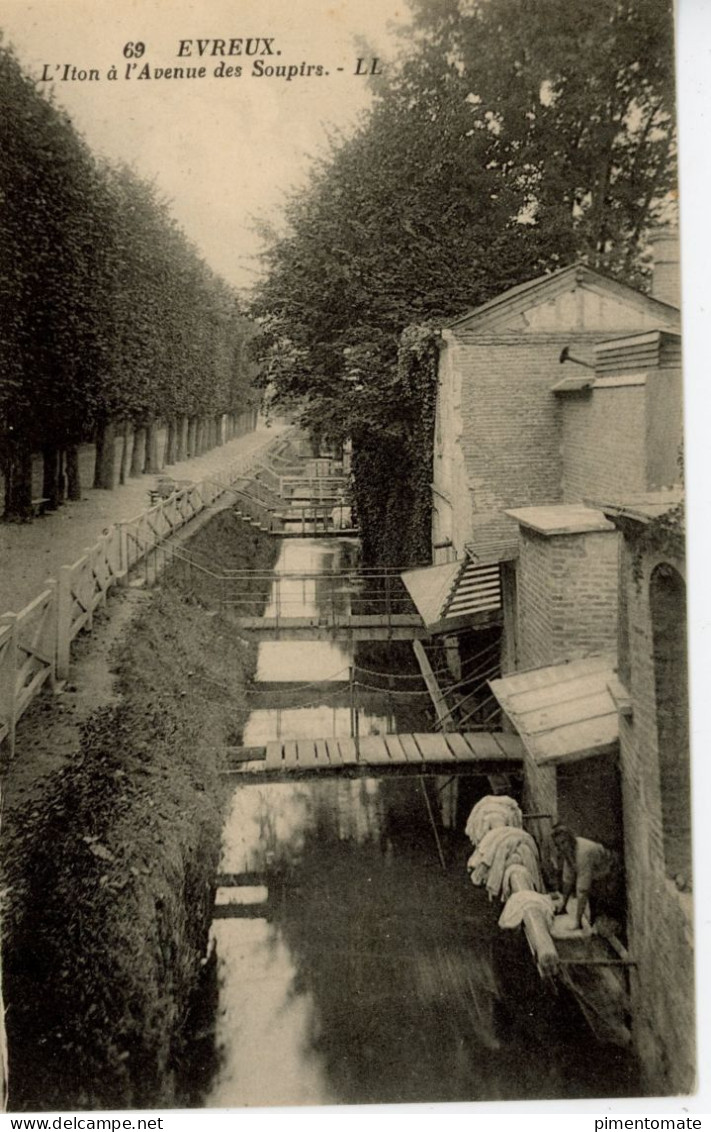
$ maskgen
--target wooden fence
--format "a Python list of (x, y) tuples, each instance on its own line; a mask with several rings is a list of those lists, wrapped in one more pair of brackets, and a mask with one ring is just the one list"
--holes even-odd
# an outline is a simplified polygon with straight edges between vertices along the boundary
[(43, 685), (66, 679), (69, 672), (71, 644), (81, 630), (91, 630), (95, 611), (106, 602), (108, 592), (112, 586), (125, 580), (130, 570), (168, 538), (221, 496), (253, 460), (258, 460), (275, 441), (270, 438), (259, 448), (239, 458), (228, 470), (197, 483), (185, 486), (134, 518), (114, 525), (74, 563), (60, 567), (58, 579), (48, 579), (42, 592), (19, 613), (6, 613), (0, 617), (0, 753), (9, 758), (14, 757), (16, 724)]

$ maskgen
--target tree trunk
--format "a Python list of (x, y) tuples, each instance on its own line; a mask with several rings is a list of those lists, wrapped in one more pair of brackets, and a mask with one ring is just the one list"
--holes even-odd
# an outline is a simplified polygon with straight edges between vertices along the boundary
[(216, 443), (219, 447), (224, 444), (223, 421), (223, 414), (218, 414), (215, 418), (216, 439)]
[(167, 424), (167, 435), (164, 465), (172, 465), (176, 460), (176, 444), (177, 426), (175, 418), (170, 418)]
[(158, 442), (156, 422), (151, 419), (146, 428), (145, 451), (145, 462), (143, 470), (145, 474), (156, 474), (160, 471), (158, 455)]
[(115, 486), (115, 424), (111, 421), (106, 421), (99, 425), (97, 430), (94, 487), (99, 489), (112, 490)]
[(82, 499), (79, 463), (79, 453), (77, 445), (70, 445), (66, 450), (66, 462), (67, 484), (68, 498), (72, 501), (78, 501)]
[(196, 417), (191, 417), (188, 422), (187, 439), (187, 458), (191, 458), (197, 455), (197, 426), (198, 422)]
[(122, 426), (122, 438), (121, 453), (119, 473), (119, 483), (122, 485), (126, 483), (128, 473), (129, 461), (129, 444), (131, 432), (129, 421), (125, 420)]
[(56, 510), (60, 504), (58, 479), (59, 473), (60, 454), (56, 445), (50, 444), (42, 447), (43, 469), (42, 496), (47, 502), (44, 506), (49, 510)]
[(186, 460), (188, 455), (188, 435), (189, 423), (187, 415), (182, 415), (178, 420), (177, 450), (176, 457), (176, 462), (181, 462)]
[(60, 449), (58, 454), (57, 477), (57, 503), (59, 507), (65, 502), (67, 495), (67, 479), (66, 472), (65, 451)]
[(5, 503), (4, 518), (8, 520), (29, 520), (33, 517), (32, 502), (32, 479), (33, 463), (31, 446), (17, 438), (9, 447), (4, 466), (5, 484)]
[(135, 477), (140, 476), (143, 472), (145, 461), (146, 439), (146, 431), (144, 427), (140, 426), (135, 426), (133, 436), (133, 446), (129, 473), (131, 477)]

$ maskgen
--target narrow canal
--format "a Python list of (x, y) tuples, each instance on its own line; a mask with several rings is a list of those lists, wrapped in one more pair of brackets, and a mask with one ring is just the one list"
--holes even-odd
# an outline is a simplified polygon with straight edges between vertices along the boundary
[[(617, 1050), (589, 1058), (591, 1037), (571, 1001), (544, 990), (520, 938), (505, 938), (496, 925), (498, 911), (466, 877), (467, 844), (461, 832), (470, 805), (486, 791), (485, 780), (462, 781), (456, 806), (443, 804), (442, 781), (411, 778), (376, 778), (237, 786), (223, 834), (222, 879), (212, 931), (215, 1014), (206, 1029), (215, 1036), (195, 1103), (208, 1107), (551, 1098), (634, 1093), (631, 1063)], [(334, 641), (273, 641), (260, 644), (255, 701), (242, 741), (254, 746), (276, 738), (321, 738), (350, 735), (352, 720), (349, 668), (362, 660), (352, 645)], [(426, 697), (370, 691), (359, 715), (360, 733), (432, 730)], [(351, 562), (358, 547), (348, 540), (284, 540), (275, 572), (327, 574)], [(290, 598), (293, 615), (313, 615), (333, 594), (316, 580), (294, 583)], [(402, 673), (409, 642), (389, 644), (389, 671)], [(424, 686), (411, 679), (400, 687), (421, 692)], [(259, 681), (271, 684), (270, 695), (259, 695)], [(283, 696), (272, 688), (275, 682), (289, 682)]]

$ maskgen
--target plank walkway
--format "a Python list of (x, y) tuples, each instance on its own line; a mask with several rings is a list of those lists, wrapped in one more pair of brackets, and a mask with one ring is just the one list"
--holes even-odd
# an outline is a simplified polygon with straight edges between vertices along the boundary
[(271, 742), (262, 747), (232, 748), (230, 774), (250, 782), (263, 782), (297, 777), (328, 776), (354, 777), (387, 774), (441, 774), (478, 773), (486, 775), (521, 770), (524, 746), (518, 736), (508, 733), (469, 732), (463, 733), (404, 733), (345, 738), (283, 740)]
[(410, 640), (427, 636), (427, 630), (418, 614), (363, 615), (341, 614), (327, 614), (322, 617), (234, 617), (233, 622), (238, 628), (249, 631), (258, 638), (313, 640)]

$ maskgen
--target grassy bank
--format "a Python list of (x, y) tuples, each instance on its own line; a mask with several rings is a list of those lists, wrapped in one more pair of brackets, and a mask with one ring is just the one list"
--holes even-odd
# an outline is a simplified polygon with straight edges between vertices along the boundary
[[(141, 608), (112, 659), (119, 701), (92, 714), (81, 724), (75, 757), (48, 779), (39, 800), (13, 806), (4, 818), (3, 861), (6, 896), (3, 967), (10, 1055), (10, 1106), (13, 1111), (168, 1106), (175, 1102), (175, 1068), (182, 1057), (185, 1021), (205, 950), (227, 784), (222, 774), (221, 746), (237, 741), (249, 708), (244, 690), (254, 671), (257, 649), (239, 638), (227, 618), (209, 608), (190, 583), (169, 573)], [(198, 533), (187, 548), (209, 557), (214, 566), (271, 568), (278, 545), (224, 511)], [(52, 705), (43, 722), (44, 741), (52, 744)]]

